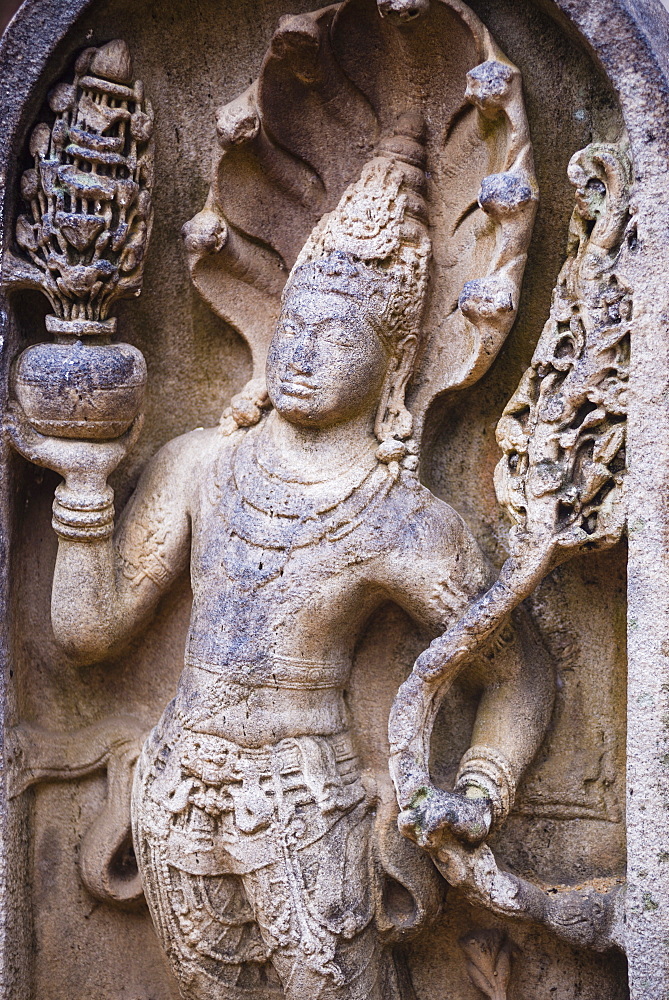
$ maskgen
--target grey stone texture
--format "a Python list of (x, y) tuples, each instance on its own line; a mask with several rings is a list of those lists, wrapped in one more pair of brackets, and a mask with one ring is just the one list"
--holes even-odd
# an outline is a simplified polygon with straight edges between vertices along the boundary
[[(384, 594), (357, 634), (346, 698), (361, 774), (337, 807), (349, 822), (376, 782), (377, 853), (373, 878), (366, 882), (354, 848), (340, 845), (343, 823), (324, 832), (321, 853), (350, 858), (351, 872), (325, 881), (350, 890), (350, 910), (373, 885), (379, 940), (395, 956), (387, 979), (351, 984), (292, 970), (280, 953), (255, 982), (241, 978), (215, 986), (180, 980), (184, 996), (310, 999), (325, 981), (331, 997), (416, 996), (418, 1000), (535, 997), (654, 1000), (669, 996), (669, 749), (668, 338), (664, 275), (669, 261), (666, 164), (669, 153), (669, 18), (657, 0), (472, 0), (469, 6), (522, 77), (523, 103), (515, 104), (515, 126), (523, 133), (526, 112), (533, 155), (522, 160), (525, 186), (490, 182), (481, 199), (492, 218), (533, 202), (535, 175), (540, 195), (514, 325), (497, 295), (488, 332), (495, 346), (470, 385), (454, 376), (415, 392), (423, 484), (468, 526), (448, 550), (467, 565), (447, 577), (467, 598), (486, 592), (429, 651), (429, 641), (454, 622), (408, 614), (379, 569)], [(175, 553), (154, 615), (123, 648), (115, 643), (128, 628), (119, 604), (100, 625), (104, 594), (70, 529), (88, 531), (90, 510), (104, 511), (100, 545), (112, 514), (89, 451), (40, 450), (21, 421), (2, 442), (2, 782), (0, 804), (1, 989), (8, 999), (177, 1000), (179, 963), (167, 964), (143, 897), (147, 896), (167, 951), (178, 941), (165, 914), (181, 889), (150, 865), (160, 792), (149, 801), (152, 755), (189, 737), (170, 716), (145, 747), (136, 785), (135, 850), (147, 849), (138, 875), (127, 833), (129, 792), (140, 747), (178, 687), (193, 597), (183, 557)], [(129, 566), (148, 560), (143, 579), (158, 577), (151, 540), (185, 496), (194, 511), (209, 480), (230, 475), (219, 461), (221, 414), (252, 494), (267, 463), (285, 478), (282, 455), (311, 451), (308, 435), (270, 377), (271, 415), (263, 380), (263, 345), (233, 326), (243, 298), (212, 294), (198, 267), (226, 226), (224, 207), (208, 197), (213, 165), (220, 169), (216, 114), (253, 84), (281, 16), (315, 10), (313, 2), (181, 0), (165, 5), (121, 1), (26, 0), (2, 40), (2, 241), (5, 285), (29, 137), (52, 84), (69, 79), (79, 51), (122, 37), (155, 111), (154, 224), (140, 298), (119, 304), (118, 333), (147, 359), (144, 425), (121, 445), (103, 444), (117, 512), (139, 511), (148, 538), (129, 533), (123, 544)], [(508, 512), (533, 539), (545, 536), (524, 524), (513, 460), (521, 377), (536, 386), (560, 354), (561, 311), (551, 296), (562, 281), (596, 348), (603, 301), (632, 331), (625, 407), (608, 411), (599, 472), (618, 515), (581, 523), (562, 555), (509, 534)], [(524, 597), (525, 609), (510, 634), (497, 632), (496, 662), (530, 663), (556, 676), (555, 695), (527, 686), (515, 719), (503, 694), (496, 701), (497, 752), (467, 752), (485, 681), (458, 667), (448, 693), (437, 689), (464, 642), (476, 650)], [(389, 567), (397, 568), (404, 526), (418, 518), (410, 434), (401, 429), (404, 395), (391, 380), (393, 406), (365, 438), (374, 476), (409, 477), (403, 509), (398, 486), (385, 515)], [(23, 349), (45, 340), (46, 300), (35, 290), (14, 288), (1, 301), (3, 400), (9, 400), (12, 362)], [(331, 762), (312, 766), (334, 788), (350, 755), (341, 725), (311, 731), (298, 728), (286, 736)], [(420, 746), (435, 698), (442, 698), (426, 753), (403, 770), (401, 751), (408, 731), (400, 687), (419, 718)], [(266, 945), (272, 886), (248, 863), (244, 888)], [(291, 715), (281, 700), (263, 709), (261, 682), (246, 706), (257, 750), (272, 742), (261, 733), (264, 717)], [(472, 281), (457, 313), (467, 331), (485, 328), (482, 289)], [(407, 589), (418, 594), (435, 565), (405, 541)], [(325, 613), (342, 598), (326, 588), (309, 613), (317, 631), (338, 637), (342, 627)], [(350, 940), (351, 983), (372, 938), (343, 923), (330, 937)], [(312, 266), (338, 245), (336, 210), (331, 235), (311, 237), (297, 265)], [(296, 309), (320, 315), (329, 290), (315, 272)], [(355, 170), (342, 154), (344, 179), (332, 185), (330, 211), (372, 155), (358, 151)], [(383, 156), (416, 164), (418, 131)], [(494, 429), (507, 406), (498, 434), (511, 479), (495, 493), (492, 476), (501, 456)], [(623, 221), (612, 237), (588, 225), (621, 205)], [(278, 692), (297, 714), (310, 715), (313, 692)], [(204, 650), (220, 623), (205, 601), (198, 642)], [(296, 223), (286, 275), (312, 229)], [(202, 682), (191, 676), (180, 687), (183, 705), (190, 708)], [(403, 833), (400, 840), (388, 768), (391, 751)], [(81, 507), (81, 485), (95, 480), (99, 503)], [(506, 590), (486, 590), (508, 557)], [(324, 696), (317, 710), (331, 723), (339, 708)], [(355, 454), (353, 430), (331, 454)], [(234, 711), (222, 734), (239, 748)], [(200, 537), (213, 552), (221, 534), (210, 526)], [(219, 226), (201, 234), (204, 202)], [(526, 443), (534, 469), (541, 463), (539, 439)], [(218, 113), (219, 139), (239, 120)], [(521, 258), (529, 227), (512, 231)], [(537, 522), (557, 532), (545, 505)], [(388, 189), (372, 177), (369, 184), (382, 201)], [(265, 629), (277, 612), (267, 597)], [(614, 344), (613, 368), (627, 361)], [(593, 481), (583, 475), (579, 504)], [(337, 371), (336, 351), (322, 363)], [(67, 479), (74, 462), (85, 474)]]

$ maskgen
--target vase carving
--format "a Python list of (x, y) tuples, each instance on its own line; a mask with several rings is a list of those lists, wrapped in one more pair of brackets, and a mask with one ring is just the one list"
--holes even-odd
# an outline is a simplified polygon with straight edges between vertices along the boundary
[(140, 294), (145, 251), (151, 227), (152, 119), (141, 81), (133, 82), (130, 54), (126, 43), (118, 39), (99, 49), (86, 49), (77, 59), (73, 83), (58, 83), (49, 94), (49, 110), (57, 117), (52, 126), (40, 122), (31, 133), (30, 151), (35, 163), (21, 177), (21, 196), (31, 213), (18, 216), (15, 239), (24, 255), (18, 267), (17, 285), (37, 288), (47, 296), (55, 313), (46, 318), (47, 331), (56, 336), (56, 344), (29, 347), (18, 359), (14, 375), (14, 392), (28, 419), (39, 433), (73, 438), (114, 439), (126, 432), (141, 409), (147, 371), (142, 355), (135, 347), (110, 342), (116, 330), (116, 319), (107, 317), (114, 300)]

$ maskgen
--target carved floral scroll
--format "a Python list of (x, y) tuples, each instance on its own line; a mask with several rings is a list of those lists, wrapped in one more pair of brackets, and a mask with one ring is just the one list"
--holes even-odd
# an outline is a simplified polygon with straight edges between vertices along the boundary
[(576, 204), (571, 221), (567, 257), (554, 292), (550, 314), (530, 366), (499, 421), (497, 435), (504, 454), (496, 470), (497, 497), (511, 517), (510, 554), (493, 586), (467, 609), (461, 619), (418, 658), (412, 673), (398, 693), (389, 722), (390, 764), (406, 833), (427, 848), (447, 880), (496, 913), (541, 921), (565, 938), (600, 950), (622, 945), (622, 895), (618, 884), (607, 894), (588, 889), (551, 894), (499, 868), (486, 844), (468, 852), (440, 827), (439, 793), (429, 777), (429, 743), (438, 707), (450, 685), (484, 643), (553, 568), (578, 553), (611, 546), (619, 540), (625, 525), (624, 487), (627, 390), (632, 293), (619, 271), (630, 219), (629, 192), (631, 170), (625, 145), (593, 145), (573, 156), (568, 174), (576, 190)]

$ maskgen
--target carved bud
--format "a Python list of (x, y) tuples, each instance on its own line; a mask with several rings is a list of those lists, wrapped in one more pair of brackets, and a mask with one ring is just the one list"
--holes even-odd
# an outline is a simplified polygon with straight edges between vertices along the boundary
[(256, 379), (249, 382), (241, 393), (234, 396), (231, 401), (230, 413), (238, 427), (248, 427), (256, 425), (260, 420), (263, 411), (269, 404), (269, 399), (264, 379)]
[(34, 169), (29, 169), (22, 174), (21, 183), (21, 193), (24, 200), (28, 202), (35, 198), (39, 190), (39, 181), (37, 173)]
[(202, 256), (219, 252), (226, 244), (229, 234), (225, 220), (215, 212), (205, 209), (182, 226), (182, 237), (188, 252)]
[(87, 73), (91, 63), (91, 61), (96, 51), (96, 47), (89, 47), (81, 52), (77, 58), (75, 64), (75, 72), (77, 76), (82, 76)]
[(465, 955), (467, 971), (471, 982), (490, 1000), (506, 1000), (511, 970), (510, 962), (512, 949), (503, 931), (495, 929), (480, 929), (462, 938), (459, 943)]
[(95, 75), (121, 84), (128, 83), (132, 80), (132, 66), (129, 49), (126, 43), (120, 39), (116, 39), (93, 51), (89, 69)]
[(68, 139), (69, 133), (68, 127), (63, 120), (59, 119), (54, 124), (52, 131), (52, 139), (55, 147), (60, 150), (66, 143)]
[(385, 440), (376, 450), (376, 456), (377, 460), (385, 464), (389, 464), (392, 462), (400, 462), (407, 455), (407, 448), (404, 442), (400, 441), (393, 437)]
[(52, 111), (59, 114), (64, 112), (73, 108), (76, 100), (76, 88), (69, 84), (60, 83), (50, 92), (48, 102)]
[(483, 320), (492, 320), (500, 314), (511, 313), (515, 310), (513, 299), (514, 286), (503, 278), (497, 276), (466, 282), (459, 299), (459, 305), (463, 314), (475, 324)]
[(140, 142), (148, 142), (151, 137), (153, 129), (153, 121), (152, 117), (141, 111), (139, 111), (132, 115), (131, 124), (131, 133), (134, 139)]
[(51, 130), (48, 125), (40, 122), (34, 129), (31, 135), (29, 147), (31, 155), (36, 158), (42, 158), (47, 156), (51, 134)]
[(318, 23), (307, 15), (289, 15), (281, 18), (272, 40), (271, 49), (273, 55), (288, 64), (292, 73), (304, 84), (313, 85), (322, 78), (322, 68), (318, 57), (320, 50), (320, 32)]
[(239, 98), (220, 108), (217, 113), (216, 120), (216, 127), (218, 139), (221, 147), (225, 150), (238, 145), (243, 145), (253, 140), (258, 134), (260, 127), (260, 120), (253, 95), (247, 92)]
[(429, 12), (430, 6), (430, 0), (376, 0), (380, 15), (399, 26), (403, 26), (418, 20)]

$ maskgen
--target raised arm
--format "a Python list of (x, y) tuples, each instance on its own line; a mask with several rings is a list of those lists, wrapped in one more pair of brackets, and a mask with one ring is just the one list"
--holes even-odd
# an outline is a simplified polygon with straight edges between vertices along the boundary
[(191, 467), (201, 454), (196, 433), (179, 438), (165, 446), (149, 464), (114, 531), (113, 493), (106, 480), (135, 441), (137, 427), (115, 442), (96, 442), (49, 438), (39, 435), (14, 412), (5, 426), (15, 448), (29, 460), (57, 471), (65, 478), (55, 492), (53, 524), (59, 538), (52, 593), (52, 622), (56, 640), (71, 657), (82, 664), (100, 661), (131, 637), (154, 609), (160, 597), (188, 563), (190, 535), (190, 485), (196, 478)]

